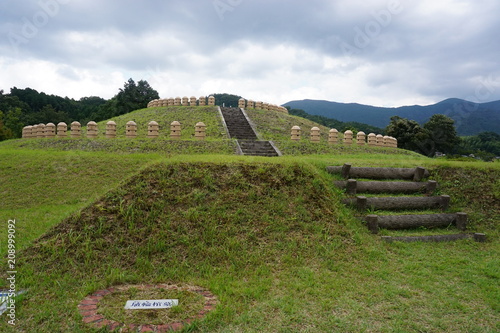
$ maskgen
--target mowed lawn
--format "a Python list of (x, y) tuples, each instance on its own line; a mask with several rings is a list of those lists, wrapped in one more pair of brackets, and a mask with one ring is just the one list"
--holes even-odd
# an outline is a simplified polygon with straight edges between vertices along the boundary
[[(46, 151), (41, 150), (5, 149), (0, 149), (0, 220), (3, 226), (10, 219), (15, 219), (17, 228), (16, 234), (17, 250), (23, 249), (52, 226), (79, 209), (90, 203), (108, 190), (115, 187), (122, 181), (159, 157), (154, 154), (145, 155), (135, 154), (126, 155), (98, 153)], [(1, 246), (0, 253), (6, 254), (6, 236), (7, 230), (5, 226), (0, 231)]]

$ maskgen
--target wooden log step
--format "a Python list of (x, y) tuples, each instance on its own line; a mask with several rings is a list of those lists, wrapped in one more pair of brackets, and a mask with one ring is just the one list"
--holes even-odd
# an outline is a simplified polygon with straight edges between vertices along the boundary
[(377, 167), (353, 167), (349, 164), (345, 164), (342, 166), (329, 166), (326, 168), (329, 173), (336, 174), (341, 174), (345, 178), (356, 178), (379, 179), (397, 179), (419, 181), (429, 176), (429, 172), (423, 167), (409, 168), (399, 168)]
[(425, 193), (430, 194), (434, 192), (437, 186), (437, 182), (432, 180), (425, 182), (407, 182), (385, 181), (358, 181), (354, 179), (350, 179), (346, 181), (335, 181), (334, 184), (339, 187), (346, 189), (347, 194), (368, 193)]
[(443, 242), (454, 241), (464, 239), (473, 239), (477, 242), (486, 242), (486, 235), (483, 233), (475, 233), (473, 234), (461, 234), (441, 235), (419, 236), (400, 236), (396, 237), (388, 236), (384, 236), (380, 237), (385, 241), (388, 242), (396, 242), (394, 241), (403, 242)]
[(450, 196), (446, 195), (430, 197), (372, 197), (358, 196), (355, 198), (351, 198), (343, 200), (343, 204), (355, 206), (359, 210), (375, 209), (384, 210), (401, 210), (406, 209), (410, 210), (417, 209), (440, 209), (445, 212), (448, 209), (450, 200)]
[(398, 229), (407, 229), (423, 227), (429, 228), (442, 227), (446, 227), (454, 223), (458, 229), (462, 231), (466, 229), (467, 219), (467, 213), (456, 213), (454, 214), (431, 214), (409, 215), (386, 215), (382, 216), (374, 215), (367, 215), (366, 218), (369, 230), (373, 233), (378, 233), (379, 228), (390, 229), (394, 230)]

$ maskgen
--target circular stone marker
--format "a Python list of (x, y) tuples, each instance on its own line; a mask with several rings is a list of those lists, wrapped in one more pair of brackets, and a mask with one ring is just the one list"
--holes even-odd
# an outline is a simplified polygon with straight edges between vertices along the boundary
[[(185, 326), (191, 324), (194, 320), (203, 318), (209, 312), (215, 309), (217, 301), (215, 296), (207, 290), (198, 286), (163, 284), (155, 285), (126, 285), (116, 286), (97, 291), (83, 299), (78, 306), (79, 312), (83, 318), (83, 322), (96, 328), (107, 327), (111, 332), (120, 328), (119, 332), (166, 332), (180, 330)], [(174, 307), (170, 309), (138, 310), (124, 310), (126, 299), (132, 300), (131, 296), (137, 296), (138, 299), (179, 298), (179, 307)], [(179, 297), (170, 297), (173, 293)]]

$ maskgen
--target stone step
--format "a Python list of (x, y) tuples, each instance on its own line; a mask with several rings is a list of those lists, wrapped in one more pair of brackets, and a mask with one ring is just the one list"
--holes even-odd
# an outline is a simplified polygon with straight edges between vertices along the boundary
[(247, 153), (243, 155), (248, 156), (253, 156), (270, 157), (278, 157), (279, 155), (275, 153), (274, 154), (270, 153), (269, 154), (255, 153)]
[(247, 141), (243, 140), (238, 142), (244, 155), (255, 156), (279, 156), (279, 155), (269, 141)]
[(249, 123), (243, 112), (238, 108), (227, 108), (223, 107), (221, 109), (230, 137), (238, 139), (239, 144), (243, 155), (252, 156), (279, 156), (279, 154), (269, 141), (259, 141), (255, 132)]
[(257, 138), (256, 134), (243, 113), (239, 108), (230, 108), (222, 107), (221, 109), (229, 134), (231, 138), (235, 138), (239, 140), (256, 140)]

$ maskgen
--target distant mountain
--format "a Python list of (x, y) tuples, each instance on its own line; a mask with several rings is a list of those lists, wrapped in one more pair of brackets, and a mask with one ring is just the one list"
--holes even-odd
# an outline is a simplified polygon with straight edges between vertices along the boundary
[(294, 109), (302, 109), (310, 114), (323, 116), (336, 119), (343, 122), (358, 122), (384, 128), (389, 124), (391, 117), (396, 115), (405, 118), (417, 121), (421, 124), (425, 123), (433, 114), (443, 114), (455, 120), (455, 124), (459, 135), (463, 136), (476, 135), (481, 132), (489, 131), (500, 134), (500, 101), (484, 103), (475, 103), (460, 99), (450, 98), (435, 104), (426, 106), (421, 106), (417, 105), (392, 108), (386, 107), (378, 107), (354, 103), (340, 103), (322, 100), (300, 100), (287, 102), (282, 106), (288, 106)]

